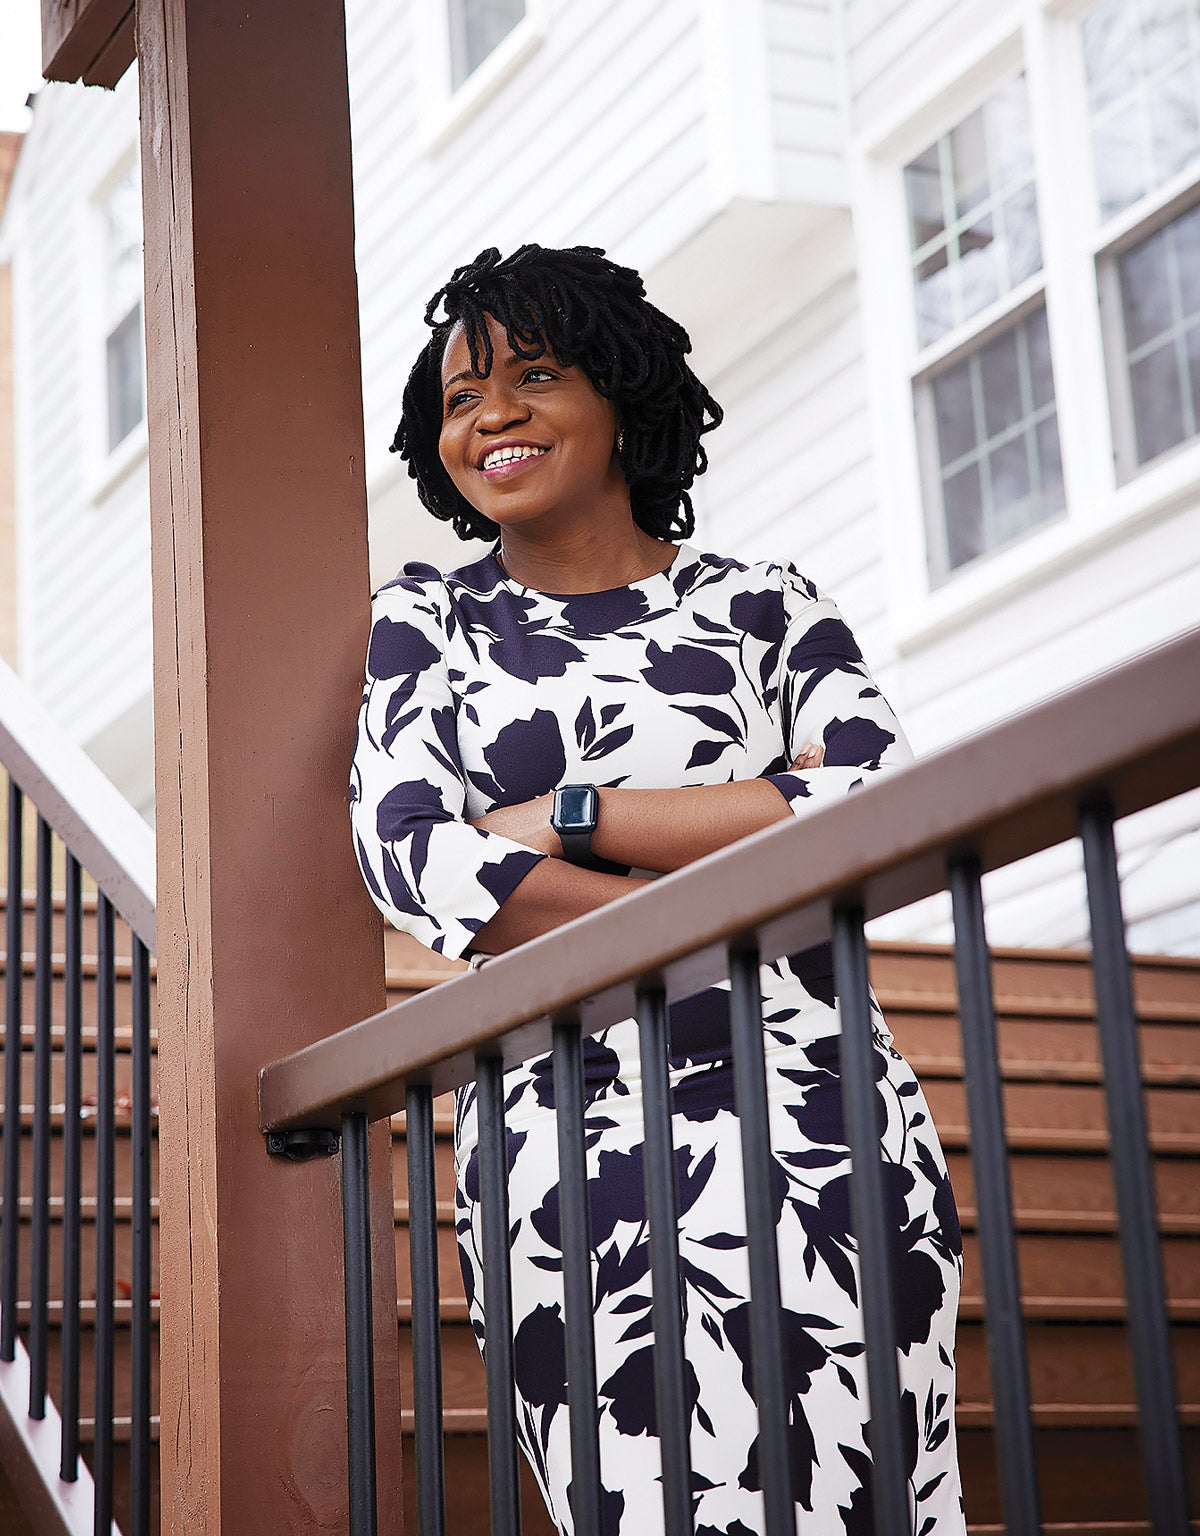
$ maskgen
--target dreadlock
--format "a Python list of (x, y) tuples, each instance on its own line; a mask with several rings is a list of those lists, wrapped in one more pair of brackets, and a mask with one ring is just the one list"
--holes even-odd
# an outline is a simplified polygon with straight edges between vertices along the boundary
[[(425, 507), (463, 539), (494, 537), (499, 527), (461, 496), (441, 462), (438, 445), (443, 417), (441, 370), (448, 335), (457, 321), (464, 322), (474, 376), (490, 374), (494, 353), (484, 313), (502, 325), (514, 354), (532, 360), (548, 350), (565, 366), (578, 365), (599, 393), (613, 401), (622, 431), (621, 467), (629, 488), (633, 520), (652, 537), (689, 539), (695, 528), (689, 489), (708, 461), (700, 436), (720, 424), (724, 413), (684, 360), (692, 345), (686, 330), (647, 300), (641, 275), (608, 259), (601, 248), (582, 246), (558, 249), (525, 243), (504, 260), (495, 246), (483, 250), (472, 263), (458, 267), (427, 304), (424, 319), (434, 332), (416, 359), (402, 395), (402, 414), (390, 450), (402, 454)], [(444, 303), (446, 314), (437, 319), (438, 303)]]

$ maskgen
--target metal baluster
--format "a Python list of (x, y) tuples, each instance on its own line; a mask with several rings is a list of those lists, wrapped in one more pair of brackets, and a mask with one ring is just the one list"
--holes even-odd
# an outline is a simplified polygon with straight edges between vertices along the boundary
[(35, 1002), (34, 1014), (33, 1177), (31, 1239), (29, 1417), (38, 1420), (45, 1418), (48, 1328), (49, 1213), (51, 1014), (52, 829), (39, 812), (36, 831)]
[(485, 1359), (487, 1390), (488, 1445), (492, 1536), (520, 1536), (520, 1506), (515, 1425), (515, 1394), (507, 1181), (508, 1167), (503, 1107), (503, 1069), (501, 1059), (482, 1055), (476, 1058), (479, 1173), (482, 1227), (484, 1304), (486, 1322)]
[(1095, 994), (1128, 1317), (1128, 1324), (1138, 1408), (1143, 1469), (1152, 1529), (1156, 1536), (1171, 1536), (1187, 1528), (1188, 1512), (1169, 1325), (1165, 1297), (1151, 1156), (1142, 1092), (1140, 1061), (1113, 828), (1114, 808), (1106, 794), (1083, 798), (1078, 808), (1090, 918)]
[(882, 1150), (876, 1116), (872, 1024), (863, 912), (859, 904), (833, 908), (833, 933), (835, 976), (841, 1034), (840, 1054), (844, 1116), (851, 1157), (851, 1209), (857, 1244), (870, 1411), (868, 1439), (872, 1462), (872, 1487), (877, 1536), (910, 1536), (907, 1480), (900, 1413), (900, 1398), (895, 1319), (895, 1289), (884, 1192)]
[(96, 1049), (97, 1069), (95, 1246), (96, 1250), (95, 1351), (95, 1402), (94, 1483), (96, 1536), (109, 1536), (113, 1514), (113, 1421), (114, 1223), (115, 1100), (114, 1061), (114, 914), (111, 902), (103, 892), (96, 893), (97, 972)]
[(435, 1149), (432, 1088), (423, 1084), (409, 1084), (406, 1091), (406, 1123), (405, 1134), (408, 1180), (410, 1261), (412, 1305), (413, 1401), (414, 1405), (418, 1527), (420, 1536), (445, 1536), (445, 1499), (439, 1304)]
[(694, 1536), (688, 1411), (684, 1371), (684, 1340), (679, 1257), (678, 1200), (671, 1120), (667, 1007), (664, 989), (658, 986), (638, 988), (637, 997), (645, 1143), (644, 1170), (652, 1278), (656, 1412), (661, 1452), (666, 1536)]
[(986, 1305), (985, 1318), (995, 1419), (995, 1444), (1006, 1532), (1011, 1536), (1039, 1536), (1041, 1525), (1017, 1252), (1014, 1237), (1012, 1205), (990, 963), (981, 888), (981, 860), (974, 854), (947, 861), (955, 930), (954, 952), (977, 1219), (977, 1234)]
[(367, 1113), (351, 1111), (342, 1114), (341, 1148), (347, 1388), (348, 1456), (351, 1536), (376, 1536), (377, 1520), (371, 1277), (368, 1135)]
[(151, 1111), (149, 957), (145, 944), (136, 934), (131, 934), (131, 1086), (132, 1110), (132, 1302), (131, 1463), (131, 1536), (150, 1536), (150, 1506), (151, 1330)]
[(79, 1441), (80, 1267), (81, 1245), (81, 1139), (82, 1015), (81, 866), (70, 850), (66, 850), (65, 901), (64, 1097), (62, 1382), (61, 1405), (62, 1433), (60, 1476), (71, 1483), (78, 1479)]
[(23, 931), (23, 847), (22, 843), (23, 793), (10, 774), (8, 782), (8, 854), (7, 861), (6, 972), (4, 1192), (0, 1293), (0, 1358), (10, 1363), (14, 1360), (17, 1320), (19, 1245), (20, 1113), (22, 1070), (21, 1012)]
[(751, 1351), (754, 1389), (759, 1421), (758, 1462), (765, 1502), (766, 1536), (794, 1536), (796, 1527), (788, 1447), (788, 1408), (775, 1216), (777, 1187), (769, 1124), (758, 947), (742, 949), (729, 946), (731, 1029), (736, 1103), (741, 1132), (750, 1282)]
[(602, 1501), (600, 1477), (589, 1202), (585, 1147), (583, 1063), (579, 1025), (557, 1021), (553, 1027), (553, 1067), (559, 1162), (559, 1209), (563, 1262), (564, 1312), (571, 1460), (570, 1505), (575, 1536), (602, 1536)]

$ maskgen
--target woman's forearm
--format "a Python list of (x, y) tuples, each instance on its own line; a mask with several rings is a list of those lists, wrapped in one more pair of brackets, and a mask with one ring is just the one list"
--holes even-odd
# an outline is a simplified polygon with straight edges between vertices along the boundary
[(777, 788), (767, 780), (758, 778), (715, 785), (654, 789), (598, 787), (599, 803), (597, 825), (591, 839), (592, 850), (600, 857), (635, 867), (662, 872), (673, 871), (772, 824), (790, 819), (793, 812)]
[(471, 948), (486, 954), (502, 953), (650, 883), (649, 879), (584, 869), (555, 856), (541, 860), (521, 879), (489, 921), (478, 930)]

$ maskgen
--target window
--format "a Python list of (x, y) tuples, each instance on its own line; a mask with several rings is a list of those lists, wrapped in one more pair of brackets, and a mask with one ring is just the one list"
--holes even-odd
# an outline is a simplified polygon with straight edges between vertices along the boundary
[(141, 422), (144, 412), (144, 351), (142, 313), (142, 241), (140, 185), (135, 161), (109, 190), (102, 203), (103, 253), (103, 289), (102, 293), (107, 415), (106, 447), (111, 452)]
[(1096, 265), (1119, 481), (1127, 480), (1139, 467), (1200, 435), (1200, 0), (1105, 0), (1084, 17), (1081, 27), (1097, 191), (1102, 220), (1106, 221)]
[(904, 168), (918, 353), (912, 385), (927, 532), (927, 559), (931, 587), (940, 584), (954, 571), (1066, 509), (1047, 328), (1029, 113), (1023, 73), (1004, 82), (987, 100)]
[(456, 90), (497, 47), (524, 17), (526, 9), (524, 0), (448, 0), (451, 79), (451, 89)]

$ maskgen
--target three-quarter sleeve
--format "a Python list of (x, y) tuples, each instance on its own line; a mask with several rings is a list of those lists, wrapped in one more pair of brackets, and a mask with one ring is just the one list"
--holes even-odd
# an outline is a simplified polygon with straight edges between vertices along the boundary
[(370, 894), (388, 921), (445, 957), (461, 958), (477, 932), (545, 854), (465, 821), (466, 785), (457, 743), (455, 702), (449, 682), (442, 605), (446, 600), (444, 583), (432, 567), (411, 561), (400, 576), (372, 596), (372, 622), (350, 776), (350, 818), (356, 858)]
[(803, 815), (864, 785), (873, 773), (910, 764), (916, 756), (891, 706), (875, 684), (853, 634), (834, 601), (790, 562), (783, 566), (783, 597), (788, 620), (781, 651), (777, 684), (789, 764), (806, 741), (825, 745), (822, 767), (806, 771), (766, 773), (760, 776), (775, 784), (795, 815)]

